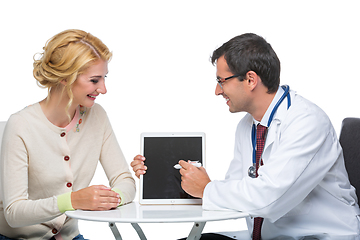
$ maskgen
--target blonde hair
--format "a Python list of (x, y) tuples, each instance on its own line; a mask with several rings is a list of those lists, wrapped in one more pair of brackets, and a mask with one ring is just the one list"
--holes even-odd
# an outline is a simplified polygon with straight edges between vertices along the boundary
[(110, 61), (112, 54), (104, 43), (96, 37), (82, 30), (70, 29), (59, 33), (47, 41), (40, 58), (36, 60), (34, 55), (33, 74), (37, 82), (40, 87), (48, 88), (48, 98), (50, 98), (50, 90), (55, 87), (59, 86), (63, 80), (66, 80), (65, 90), (70, 99), (66, 108), (66, 112), (71, 105), (73, 100), (73, 94), (71, 90), (72, 85), (80, 74), (81, 74), (91, 65), (97, 60)]

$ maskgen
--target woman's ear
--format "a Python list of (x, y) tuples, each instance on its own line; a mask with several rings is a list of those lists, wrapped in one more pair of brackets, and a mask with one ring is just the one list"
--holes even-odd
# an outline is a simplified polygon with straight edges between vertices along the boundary
[(61, 84), (65, 86), (67, 85), (67, 81), (68, 80), (64, 79), (62, 81), (61, 79)]

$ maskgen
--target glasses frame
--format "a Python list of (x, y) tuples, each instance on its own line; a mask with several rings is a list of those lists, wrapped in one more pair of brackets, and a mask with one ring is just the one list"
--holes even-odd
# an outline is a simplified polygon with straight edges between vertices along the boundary
[(232, 79), (233, 78), (239, 77), (242, 75), (238, 74), (236, 74), (229, 77), (225, 78), (223, 78), (217, 77), (216, 80), (219, 85), (221, 88), (222, 90), (223, 88), (223, 83), (224, 83), (228, 80)]

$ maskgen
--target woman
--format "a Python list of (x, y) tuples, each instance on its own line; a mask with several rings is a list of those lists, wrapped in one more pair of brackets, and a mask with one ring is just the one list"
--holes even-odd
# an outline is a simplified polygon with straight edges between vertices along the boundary
[[(7, 122), (2, 142), (1, 159), (0, 231), (0, 239), (84, 239), (79, 233), (76, 219), (66, 218), (65, 211), (77, 209), (88, 210), (108, 210), (132, 201), (135, 195), (135, 184), (123, 154), (118, 144), (106, 113), (100, 105), (94, 103), (97, 96), (106, 93), (105, 78), (108, 71), (108, 62), (112, 55), (108, 48), (97, 38), (81, 30), (67, 30), (56, 35), (48, 41), (39, 60), (35, 60), (33, 73), (39, 85), (48, 89), (47, 98), (12, 115)], [(101, 185), (89, 186), (97, 165), (100, 160), (108, 178), (111, 188)]]

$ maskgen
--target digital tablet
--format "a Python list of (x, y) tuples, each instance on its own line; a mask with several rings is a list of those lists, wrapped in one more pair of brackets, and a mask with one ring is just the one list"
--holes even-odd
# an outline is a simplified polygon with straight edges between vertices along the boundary
[(205, 167), (205, 134), (201, 132), (184, 132), (180, 133), (141, 133), (141, 154), (146, 158), (145, 163), (147, 167), (146, 175), (140, 175), (140, 187), (139, 200), (140, 204), (202, 204), (202, 199), (193, 197), (186, 193), (181, 187), (181, 176), (178, 169), (174, 167), (181, 160), (185, 160), (198, 161), (201, 165)]

